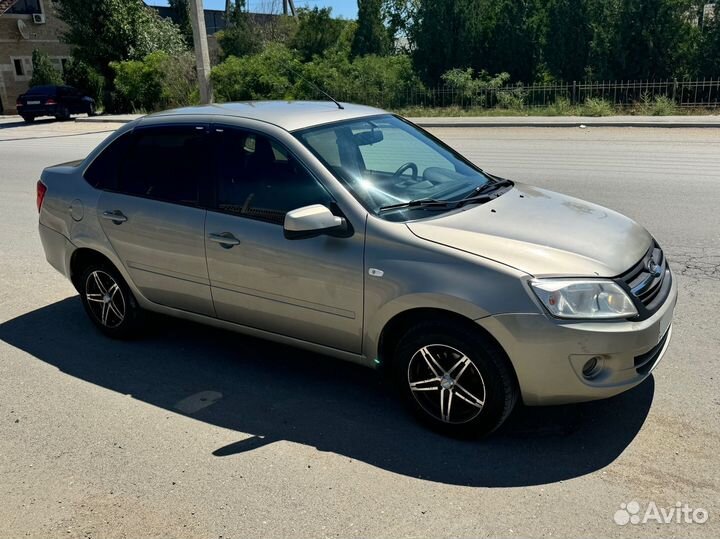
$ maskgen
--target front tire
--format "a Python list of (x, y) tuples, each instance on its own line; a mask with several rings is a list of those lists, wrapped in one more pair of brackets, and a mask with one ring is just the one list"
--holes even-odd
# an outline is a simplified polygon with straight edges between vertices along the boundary
[(503, 351), (475, 328), (446, 323), (421, 323), (408, 330), (399, 342), (392, 362), (394, 379), (402, 398), (418, 418), (433, 429), (447, 435), (462, 438), (475, 438), (487, 436), (498, 428), (510, 414), (518, 398), (518, 391), (515, 376)]
[(88, 117), (93, 117), (97, 115), (95, 105), (94, 103), (90, 103), (88, 106), (88, 108), (87, 113)]
[(84, 270), (80, 278), (80, 293), (82, 302), (86, 312), (91, 320), (102, 333), (111, 338), (124, 339), (131, 338), (137, 335), (142, 315), (142, 311), (126, 283), (117, 270), (109, 265), (99, 264), (92, 264)]

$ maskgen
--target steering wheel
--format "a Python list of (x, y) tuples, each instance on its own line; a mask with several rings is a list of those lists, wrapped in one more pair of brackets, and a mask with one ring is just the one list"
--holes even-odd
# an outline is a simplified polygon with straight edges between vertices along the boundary
[(407, 162), (399, 167), (393, 175), (394, 178), (398, 178), (408, 169), (412, 170), (412, 180), (417, 183), (418, 177), (418, 166), (413, 162)]

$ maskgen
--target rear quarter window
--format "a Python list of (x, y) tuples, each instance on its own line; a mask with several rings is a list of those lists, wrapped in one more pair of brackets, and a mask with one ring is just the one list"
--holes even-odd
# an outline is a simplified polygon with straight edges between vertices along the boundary
[(119, 183), (119, 169), (122, 162), (127, 153), (131, 139), (131, 131), (122, 135), (109, 144), (93, 161), (85, 172), (84, 177), (87, 182), (94, 187), (101, 189), (105, 189), (116, 190)]

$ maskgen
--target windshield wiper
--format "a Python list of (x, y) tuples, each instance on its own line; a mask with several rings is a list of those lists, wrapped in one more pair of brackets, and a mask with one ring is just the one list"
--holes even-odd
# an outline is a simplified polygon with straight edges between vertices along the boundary
[(433, 208), (431, 207), (444, 208), (453, 203), (447, 201), (432, 199), (418, 199), (406, 202), (383, 206), (378, 209), (378, 213), (382, 213), (391, 210), (407, 208)]
[(497, 179), (493, 178), (493, 182), (488, 182), (477, 188), (472, 191), (464, 200), (473, 200), (479, 195), (483, 195), (499, 189), (503, 187), (511, 186), (515, 185), (511, 180), (499, 178)]
[(399, 209), (412, 208), (440, 208), (438, 209), (450, 208), (454, 209), (470, 203), (475, 203), (486, 202), (495, 198), (494, 190), (495, 191), (504, 187), (515, 185), (512, 181), (505, 179), (497, 179), (493, 178), (493, 182), (489, 182), (473, 190), (469, 195), (462, 199), (454, 201), (450, 201), (433, 199), (419, 199), (401, 203), (383, 206), (378, 209), (378, 213)]

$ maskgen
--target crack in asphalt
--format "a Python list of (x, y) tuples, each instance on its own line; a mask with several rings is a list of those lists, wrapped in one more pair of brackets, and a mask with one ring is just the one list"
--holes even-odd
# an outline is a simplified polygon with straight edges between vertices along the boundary
[(720, 281), (720, 248), (711, 247), (707, 248), (672, 247), (667, 250), (668, 261), (673, 272), (685, 276), (693, 278), (715, 280)]

